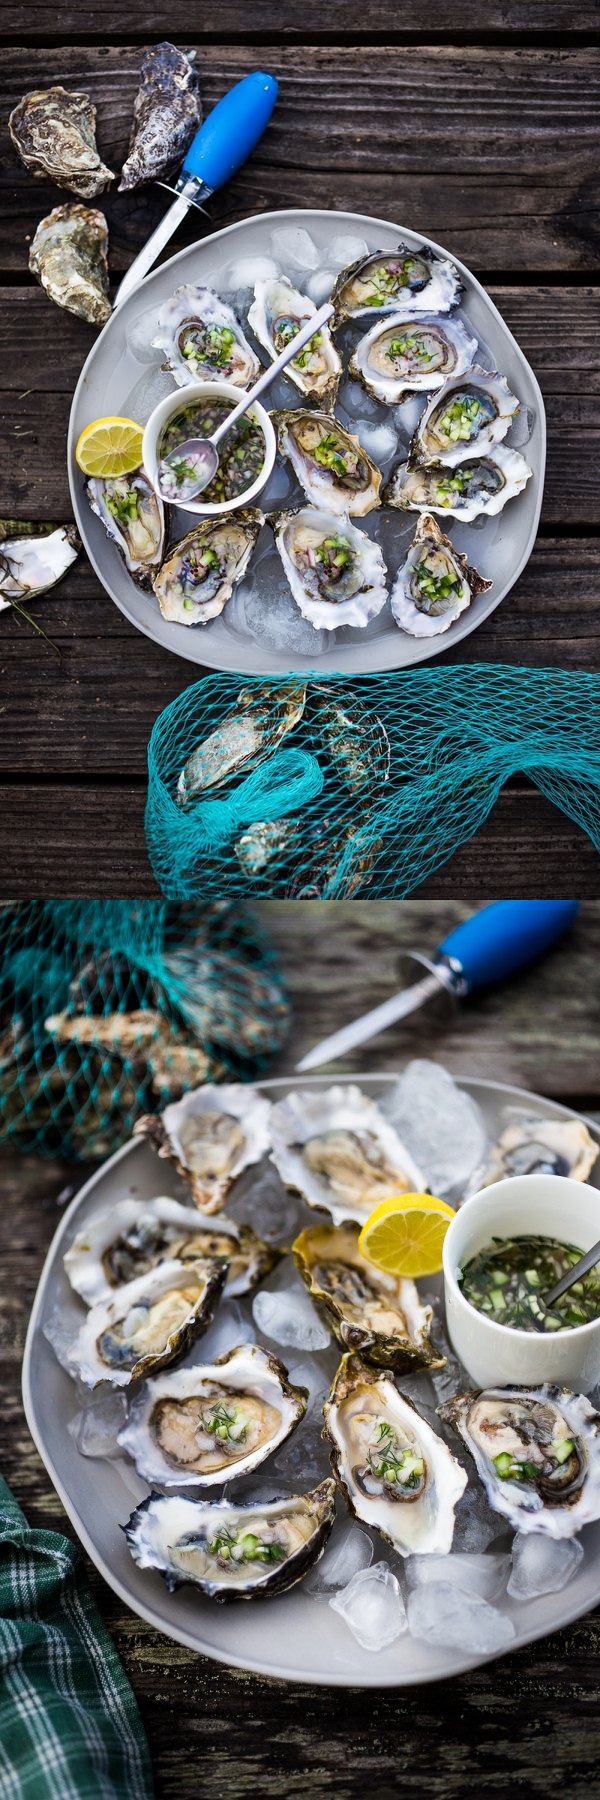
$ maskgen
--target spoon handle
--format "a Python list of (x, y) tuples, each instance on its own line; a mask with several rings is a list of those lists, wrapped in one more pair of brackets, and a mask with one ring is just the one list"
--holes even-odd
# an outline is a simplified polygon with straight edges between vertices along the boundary
[(276, 376), (293, 359), (304, 346), (333, 315), (335, 309), (328, 301), (306, 321), (306, 323), (257, 380), (249, 391), (243, 395), (239, 403), (216, 430), (212, 433), (209, 441), (216, 445), (253, 403), (271, 384)]
[(567, 1273), (543, 1296), (544, 1304), (549, 1307), (566, 1292), (582, 1277), (590, 1271), (600, 1260), (600, 1240), (577, 1261)]

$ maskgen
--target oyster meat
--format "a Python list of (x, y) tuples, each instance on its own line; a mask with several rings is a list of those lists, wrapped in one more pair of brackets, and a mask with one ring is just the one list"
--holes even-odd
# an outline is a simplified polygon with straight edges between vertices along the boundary
[(242, 771), (247, 774), (268, 758), (303, 716), (306, 699), (307, 683), (289, 681), (267, 683), (262, 687), (240, 691), (235, 707), (224, 717), (220, 724), (189, 758), (180, 774), (177, 789), (178, 804), (184, 806), (195, 799), (223, 786)]
[(519, 1533), (540, 1532), (556, 1539), (574, 1536), (584, 1524), (600, 1518), (600, 1417), (586, 1397), (547, 1383), (535, 1389), (520, 1387), (490, 1389), (455, 1396), (438, 1409), (441, 1417), (455, 1428), (472, 1455), (491, 1507), (504, 1515)]
[(141, 1568), (159, 1569), (171, 1591), (188, 1582), (215, 1600), (244, 1599), (281, 1593), (301, 1579), (320, 1557), (330, 1533), (335, 1511), (335, 1484), (330, 1478), (306, 1493), (262, 1504), (253, 1501), (236, 1505), (228, 1501), (203, 1501), (153, 1494), (133, 1512), (124, 1530), (132, 1556)]
[(352, 523), (349, 518), (310, 507), (280, 514), (277, 524), (276, 543), (292, 593), (302, 615), (317, 628), (329, 630), (344, 626), (363, 628), (379, 614), (387, 599), (386, 570), (381, 549)]
[(488, 372), (474, 365), (465, 375), (451, 378), (440, 392), (434, 394), (420, 417), (410, 454), (425, 465), (441, 463), (452, 468), (473, 457), (480, 458), (505, 437), (521, 403), (512, 393), (505, 378), (494, 371)]
[(474, 361), (479, 345), (459, 321), (418, 314), (411, 318), (401, 314), (375, 323), (359, 342), (350, 361), (349, 372), (379, 401), (388, 405), (400, 405), (414, 394), (441, 388), (448, 379), (463, 374)]
[(142, 60), (139, 85), (134, 104), (128, 155), (122, 170), (119, 191), (127, 190), (177, 171), (196, 131), (203, 119), (194, 51), (184, 52), (166, 40), (146, 49)]
[(491, 1153), (488, 1165), (473, 1176), (469, 1187), (472, 1192), (507, 1177), (535, 1174), (565, 1176), (586, 1182), (600, 1152), (599, 1148), (582, 1120), (564, 1118), (555, 1120), (520, 1116), (506, 1125)]
[(114, 178), (114, 173), (100, 159), (95, 140), (96, 109), (88, 93), (68, 90), (59, 85), (46, 89), (27, 93), (10, 114), (9, 127), (12, 142), (31, 175), (50, 181), (85, 199), (92, 199), (105, 189)]
[(232, 1297), (248, 1292), (268, 1274), (278, 1259), (279, 1253), (268, 1245), (248, 1226), (239, 1224), (220, 1215), (218, 1225), (212, 1226), (200, 1218), (196, 1210), (169, 1197), (158, 1196), (148, 1201), (127, 1198), (92, 1220), (79, 1231), (64, 1258), (65, 1270), (72, 1287), (89, 1306), (109, 1300), (117, 1288), (144, 1275), (164, 1260), (188, 1261), (226, 1259), (228, 1266), (223, 1295)]
[(410, 1401), (400, 1393), (392, 1378), (369, 1371), (357, 1355), (344, 1355), (324, 1409), (325, 1423), (324, 1435), (329, 1442), (333, 1473), (351, 1511), (385, 1538), (400, 1555), (447, 1554), (451, 1550), (455, 1520), (455, 1507), (467, 1484), (467, 1473)]
[(388, 780), (390, 768), (390, 745), (388, 735), (379, 716), (363, 705), (354, 692), (346, 690), (344, 700), (332, 695), (329, 688), (314, 684), (310, 693), (310, 717), (316, 734), (330, 755), (339, 779), (355, 795), (365, 788), (372, 789)]
[(154, 488), (144, 470), (140, 469), (137, 473), (111, 478), (91, 478), (86, 483), (86, 493), (90, 506), (119, 550), (132, 577), (141, 588), (151, 589), (153, 575), (159, 566), (164, 553), (165, 535), (165, 511), (162, 498)]
[(290, 412), (282, 411), (271, 414), (276, 425), (280, 452), (289, 460), (309, 500), (315, 505), (338, 515), (364, 515), (380, 504), (381, 473), (360, 445), (359, 439), (347, 431), (331, 413), (299, 409)]
[(148, 1382), (132, 1403), (128, 1421), (119, 1434), (119, 1444), (133, 1460), (142, 1479), (162, 1487), (197, 1488), (213, 1486), (250, 1473), (281, 1446), (304, 1416), (308, 1391), (290, 1386), (284, 1366), (257, 1344), (243, 1344), (210, 1363), (166, 1373)]
[(153, 586), (163, 617), (188, 626), (203, 624), (221, 614), (236, 584), (243, 578), (264, 521), (263, 513), (255, 509), (243, 509), (221, 519), (209, 518), (198, 522), (169, 552), (153, 581)]
[[(248, 315), (248, 321), (258, 341), (267, 351), (273, 361), (298, 333), (304, 323), (318, 311), (308, 296), (301, 294), (284, 275), (256, 282), (253, 299)], [(287, 366), (284, 373), (306, 397), (329, 411), (335, 404), (342, 367), (341, 359), (332, 341), (328, 326), (324, 325)]]
[(395, 252), (381, 251), (362, 257), (338, 276), (331, 296), (338, 319), (354, 318), (381, 313), (396, 313), (406, 318), (415, 313), (433, 315), (450, 312), (458, 303), (463, 289), (458, 272), (453, 263), (425, 245), (415, 250), (401, 242)]
[(424, 1177), (377, 1106), (354, 1085), (340, 1086), (313, 1092), (299, 1089), (271, 1108), (272, 1161), (285, 1185), (301, 1193), (310, 1206), (324, 1209), (336, 1224), (355, 1219), (362, 1224), (376, 1205), (384, 1199), (407, 1191), (424, 1192)]
[(80, 547), (80, 542), (75, 526), (47, 526), (12, 520), (0, 520), (0, 608), (32, 598), (57, 584), (76, 560)]
[(221, 1210), (227, 1192), (244, 1168), (259, 1161), (269, 1148), (270, 1103), (251, 1085), (239, 1084), (206, 1085), (186, 1093), (181, 1100), (167, 1106), (161, 1114), (141, 1118), (135, 1126), (135, 1134), (149, 1137), (159, 1155), (172, 1163), (190, 1189), (196, 1206), (208, 1214)]
[(395, 468), (383, 494), (384, 504), (390, 507), (453, 516), (467, 523), (480, 515), (493, 516), (499, 513), (508, 501), (522, 492), (532, 473), (524, 457), (518, 452), (504, 445), (496, 445), (488, 454), (457, 464), (451, 468), (441, 462), (426, 466), (418, 463), (404, 462)]
[(104, 215), (99, 209), (74, 204), (55, 207), (38, 225), (29, 251), (29, 267), (54, 303), (93, 324), (104, 325), (111, 314), (107, 264), (108, 232)]
[(350, 1224), (342, 1226), (318, 1225), (305, 1229), (293, 1243), (293, 1254), (309, 1292), (318, 1308), (323, 1311), (342, 1349), (359, 1353), (368, 1364), (400, 1371), (414, 1367), (444, 1367), (445, 1356), (437, 1354), (430, 1341), (432, 1307), (421, 1304), (416, 1286), (412, 1280), (398, 1278), (379, 1269), (362, 1256), (358, 1245), (359, 1225)]
[(466, 556), (457, 551), (431, 514), (421, 513), (408, 554), (395, 579), (391, 593), (391, 610), (397, 625), (412, 636), (421, 637), (439, 634), (448, 629), (479, 593), (489, 589), (492, 583), (468, 565)]
[(172, 373), (177, 385), (221, 379), (244, 389), (260, 374), (261, 364), (246, 339), (233, 310), (210, 288), (190, 284), (178, 288), (161, 309), (152, 343), (166, 353), (166, 366)]
[(190, 1262), (167, 1259), (145, 1274), (119, 1288), (113, 1298), (92, 1306), (70, 1351), (69, 1360), (71, 1373), (92, 1389), (104, 1381), (114, 1386), (124, 1386), (165, 1366), (180, 1356), (209, 1325), (226, 1279), (228, 1266), (224, 1259), (207, 1259)]

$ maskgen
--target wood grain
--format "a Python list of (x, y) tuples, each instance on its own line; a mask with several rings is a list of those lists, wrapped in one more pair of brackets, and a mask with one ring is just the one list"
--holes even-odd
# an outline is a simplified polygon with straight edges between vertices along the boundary
[[(324, 39), (345, 44), (352, 36), (363, 42), (449, 39), (480, 43), (495, 39), (503, 44), (515, 39), (536, 40), (595, 38), (598, 22), (595, 0), (586, 0), (574, 11), (561, 0), (489, 0), (478, 16), (466, 0), (429, 0), (426, 23), (419, 0), (406, 0), (400, 11), (393, 0), (369, 0), (368, 8), (356, 0), (330, 0), (325, 10), (319, 0), (306, 0), (302, 8), (285, 0), (274, 10), (270, 0), (255, 0), (250, 10), (243, 0), (227, 0), (216, 13), (192, 0), (186, 13), (187, 41), (217, 42), (270, 43), (275, 31), (287, 40), (312, 44)], [(13, 33), (17, 41), (70, 42), (98, 39), (100, 25), (110, 43), (123, 39), (142, 44), (165, 35), (181, 40), (181, 13), (172, 0), (159, 4), (152, 0), (140, 11), (132, 10), (125, 16), (112, 0), (107, 0), (100, 17), (92, 4), (76, 5), (70, 0), (58, 10), (43, 0), (26, 16), (22, 6), (8, 0), (2, 13), (6, 38)]]

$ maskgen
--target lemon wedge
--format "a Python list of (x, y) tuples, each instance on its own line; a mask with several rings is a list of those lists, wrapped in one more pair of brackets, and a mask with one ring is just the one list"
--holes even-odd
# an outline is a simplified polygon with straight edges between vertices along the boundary
[(359, 1248), (364, 1257), (386, 1272), (396, 1276), (414, 1278), (438, 1273), (442, 1267), (442, 1248), (448, 1225), (455, 1215), (453, 1209), (443, 1201), (428, 1194), (406, 1193), (381, 1202), (369, 1216), (360, 1233)]
[(75, 452), (77, 464), (86, 475), (104, 478), (115, 478), (135, 471), (141, 466), (142, 456), (143, 428), (130, 419), (114, 416), (108, 416), (96, 420), (84, 428), (79, 437)]

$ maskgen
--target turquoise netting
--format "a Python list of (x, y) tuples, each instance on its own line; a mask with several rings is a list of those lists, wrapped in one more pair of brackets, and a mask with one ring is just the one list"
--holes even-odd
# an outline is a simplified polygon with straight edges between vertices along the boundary
[(180, 694), (158, 717), (150, 739), (146, 834), (151, 864), (162, 891), (172, 898), (247, 894), (293, 898), (405, 897), (479, 830), (509, 777), (523, 773), (600, 847), (600, 677), (560, 671), (474, 665), (361, 678), (311, 676), (245, 680), (224, 675), (207, 678)]
[(203, 1081), (224, 1077), (248, 1079), (258, 1076), (285, 1037), (289, 1011), (272, 951), (252, 910), (226, 904), (174, 906), (164, 900), (137, 902), (123, 901), (13, 903), (0, 905), (0, 1138), (17, 1140), (19, 1146), (76, 1159), (96, 1158), (108, 1154), (129, 1136), (137, 1117)]

